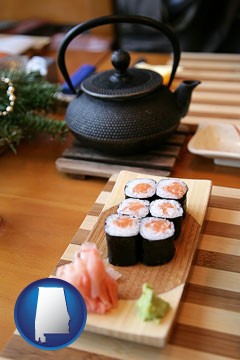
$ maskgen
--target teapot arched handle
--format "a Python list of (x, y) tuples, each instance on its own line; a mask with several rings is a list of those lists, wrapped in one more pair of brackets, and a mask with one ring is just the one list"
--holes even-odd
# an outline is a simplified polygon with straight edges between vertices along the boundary
[(173, 60), (172, 69), (168, 84), (167, 86), (170, 87), (175, 75), (180, 59), (180, 48), (178, 40), (175, 34), (165, 25), (154, 19), (147, 17), (143, 16), (131, 15), (109, 15), (89, 20), (79, 24), (72, 28), (65, 36), (61, 45), (59, 49), (58, 56), (58, 65), (60, 69), (65, 80), (74, 94), (76, 90), (73, 85), (66, 67), (65, 56), (66, 51), (68, 46), (73, 39), (84, 32), (96, 27), (106, 25), (120, 23), (124, 23), (139, 24), (148, 26), (160, 31), (167, 37), (170, 42), (172, 46), (173, 52)]

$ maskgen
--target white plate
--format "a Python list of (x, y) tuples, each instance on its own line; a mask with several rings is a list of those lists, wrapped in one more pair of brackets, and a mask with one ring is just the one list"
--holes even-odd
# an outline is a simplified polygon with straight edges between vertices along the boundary
[(232, 166), (236, 167), (240, 167), (240, 128), (236, 126), (231, 124), (221, 123), (215, 124), (207, 123), (205, 124), (200, 124), (196, 132), (188, 144), (188, 149), (191, 153), (214, 159), (214, 162), (219, 165)]

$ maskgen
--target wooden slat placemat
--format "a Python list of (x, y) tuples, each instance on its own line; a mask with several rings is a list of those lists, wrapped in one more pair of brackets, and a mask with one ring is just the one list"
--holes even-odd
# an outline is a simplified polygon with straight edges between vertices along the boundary
[[(43, 351), (31, 346), (15, 332), (10, 341), (1, 354), (1, 359), (82, 359), (93, 359), (104, 360), (115, 359), (156, 360), (160, 358), (164, 360), (184, 360), (188, 359), (209, 360), (240, 359), (240, 353), (240, 258), (240, 189), (213, 186), (205, 222), (200, 238), (199, 244), (188, 281), (184, 291), (179, 312), (168, 344), (162, 349), (126, 341), (84, 331), (80, 338), (67, 348), (57, 351)], [(96, 223), (99, 215), (105, 204), (116, 181), (116, 177), (114, 175), (108, 182), (78, 230), (70, 245), (85, 239)], [(64, 263), (64, 253), (59, 263)]]
[(240, 120), (240, 54), (234, 54), (197, 53), (189, 53), (183, 52), (181, 55), (180, 67), (176, 75), (175, 86), (180, 80), (197, 79), (202, 83), (193, 91), (191, 104), (187, 116), (181, 120), (181, 124), (193, 124), (197, 125), (203, 122), (222, 122), (233, 123), (239, 126)]
[(109, 154), (105, 154), (92, 149), (82, 147), (76, 140), (73, 144), (63, 152), (62, 156), (56, 160), (56, 166), (58, 170), (65, 173), (84, 177), (87, 176), (93, 176), (107, 178), (114, 174), (118, 173), (123, 170), (133, 171), (139, 173), (143, 172), (160, 176), (169, 176), (184, 143), (186, 139), (186, 135), (189, 131), (189, 128), (185, 125), (180, 125), (178, 129), (169, 137), (167, 141), (156, 149), (140, 154), (120, 156), (116, 156)]

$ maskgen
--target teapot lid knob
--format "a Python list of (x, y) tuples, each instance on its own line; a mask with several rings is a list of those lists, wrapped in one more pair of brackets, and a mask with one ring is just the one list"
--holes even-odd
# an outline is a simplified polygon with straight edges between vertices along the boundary
[(130, 56), (128, 52), (124, 50), (120, 49), (113, 52), (111, 60), (112, 64), (113, 65), (115, 69), (115, 73), (114, 74), (111, 78), (111, 80), (115, 81), (119, 79), (127, 76), (127, 69), (130, 63)]

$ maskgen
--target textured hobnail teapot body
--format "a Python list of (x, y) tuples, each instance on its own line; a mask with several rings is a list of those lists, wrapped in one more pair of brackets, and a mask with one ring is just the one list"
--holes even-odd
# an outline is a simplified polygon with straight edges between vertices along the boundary
[[(162, 144), (173, 131), (177, 128), (182, 117), (186, 115), (190, 103), (192, 90), (198, 85), (199, 81), (183, 81), (174, 93), (170, 89), (180, 58), (180, 51), (178, 42), (174, 34), (167, 28), (157, 21), (149, 18), (137, 16), (117, 16), (113, 15), (91, 20), (76, 26), (66, 36), (60, 48), (58, 59), (59, 66), (69, 86), (76, 95), (67, 108), (66, 121), (69, 128), (82, 145), (106, 152), (122, 154), (130, 154), (144, 151)], [(92, 75), (82, 82), (81, 90), (77, 93), (72, 84), (66, 68), (64, 57), (68, 44), (79, 34), (96, 26), (114, 23), (125, 23), (123, 22), (139, 23), (151, 26), (163, 32), (169, 39), (173, 48), (173, 64), (168, 86), (163, 85), (162, 76), (150, 70), (129, 68), (130, 58), (129, 54), (122, 50), (116, 51), (111, 58), (115, 69)]]

